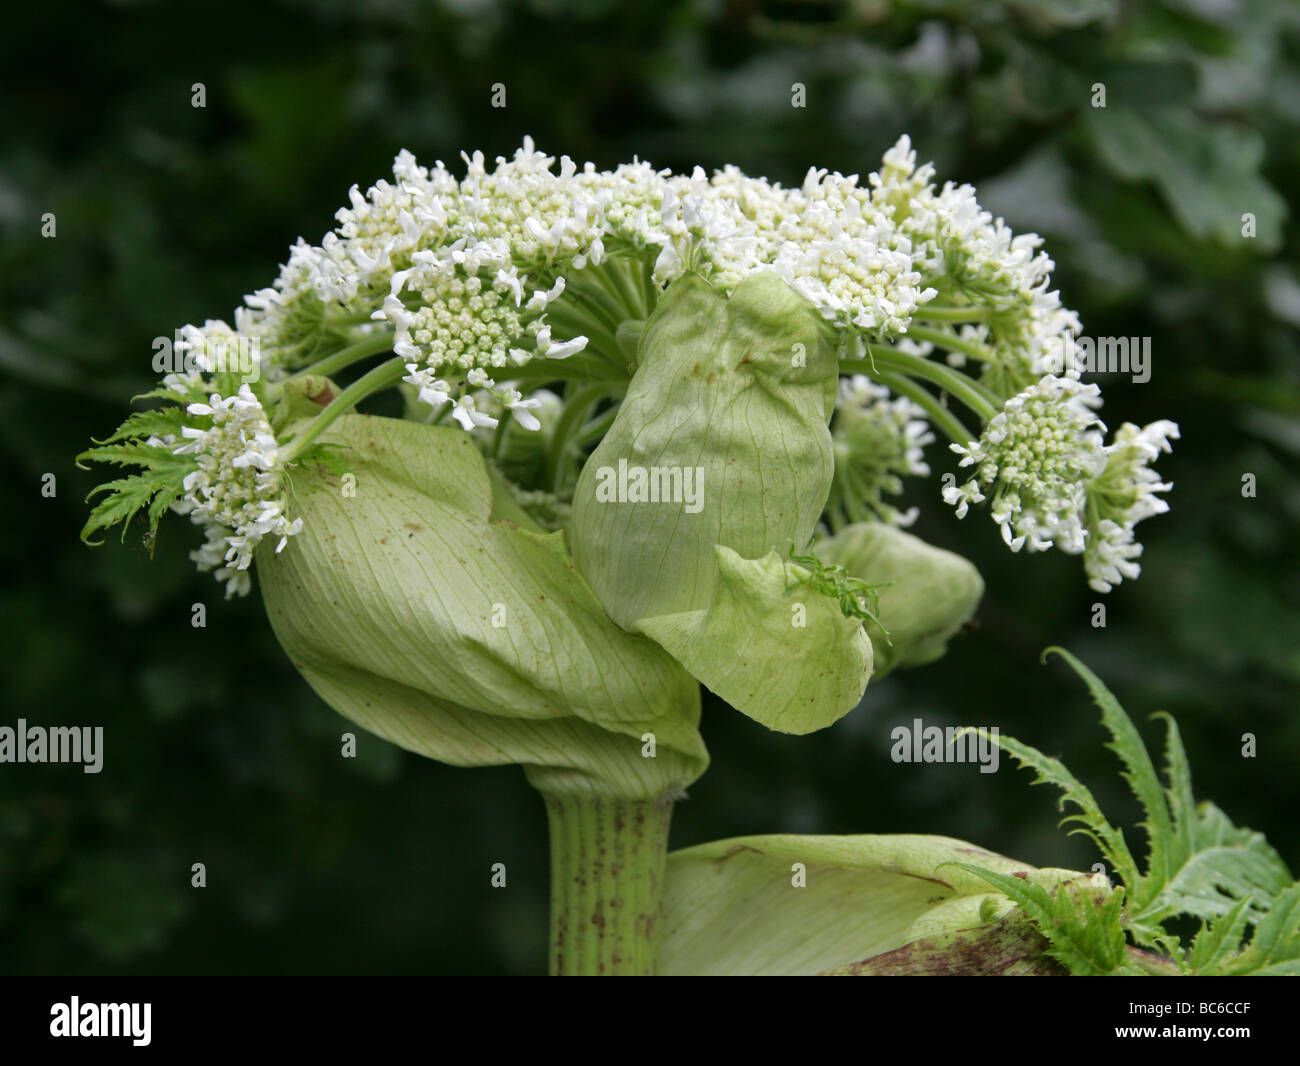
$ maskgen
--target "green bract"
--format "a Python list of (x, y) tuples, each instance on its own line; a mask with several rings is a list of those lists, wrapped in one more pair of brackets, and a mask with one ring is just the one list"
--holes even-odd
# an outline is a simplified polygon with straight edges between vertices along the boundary
[(758, 560), (745, 560), (725, 546), (716, 547), (718, 571), (710, 604), (702, 609), (643, 619), (634, 627), (652, 637), (717, 695), (771, 729), (800, 735), (828, 726), (856, 705), (872, 673), (872, 645), (859, 619), (844, 614), (836, 601), (811, 587), (807, 569), (782, 561), (774, 551)]
[(829, 424), (838, 377), (836, 355), (828, 328), (812, 306), (774, 274), (753, 274), (726, 299), (697, 275), (687, 274), (670, 286), (645, 325), (637, 352), (638, 366), (617, 417), (583, 469), (575, 493), (572, 527), (576, 563), (616, 623), (655, 638), (707, 686), (738, 709), (772, 728), (801, 733), (826, 726), (855, 705), (871, 675), (871, 649), (859, 622), (807, 581), (807, 571), (782, 562), (780, 553), (808, 542), (825, 505), (834, 469)]
[[(571, 565), (560, 533), (548, 533), (494, 515), (493, 489), (483, 459), (464, 432), (369, 416), (343, 416), (322, 439), (345, 447), (352, 478), (315, 467), (296, 469), (290, 485), (297, 512), (305, 517), (303, 533), (278, 554), (263, 552), (257, 561), (266, 607), (277, 637), (296, 667), (331, 706), (364, 728), (417, 753), (459, 766), (523, 763), (534, 783), (550, 792), (597, 789), (603, 794), (641, 800), (677, 792), (701, 773), (708, 759), (698, 733), (699, 697), (697, 684), (655, 644), (615, 627)], [(655, 757), (641, 756), (646, 732), (655, 734)]]
[[(715, 841), (669, 854), (661, 970), (667, 974), (750, 975), (810, 975), (847, 968), (919, 940), (989, 926), (1012, 910), (1010, 900), (965, 866), (1006, 874), (1049, 889), (1068, 883), (1085, 883), (1098, 897), (1110, 894), (1103, 881), (1062, 869), (1037, 869), (954, 838), (920, 835), (801, 836), (765, 835)], [(960, 972), (964, 960), (959, 953), (947, 954), (948, 972)], [(1024, 955), (1041, 954), (1041, 947), (1024, 946)]]
[[(838, 375), (828, 330), (813, 308), (773, 274), (758, 274), (743, 281), (728, 300), (695, 274), (684, 276), (669, 287), (646, 324), (638, 351), (638, 367), (613, 425), (585, 465), (575, 490), (573, 524), (574, 560), (613, 619), (627, 629), (641, 619), (704, 607), (711, 600), (717, 567), (715, 545), (721, 544), (748, 560), (807, 543), (825, 506), (834, 467), (828, 427)], [(648, 489), (681, 479), (684, 488), (660, 503), (639, 495), (633, 485), (636, 470), (644, 471)], [(700, 490), (696, 499), (686, 499), (687, 477)]]
[(865, 623), (875, 651), (875, 675), (882, 676), (895, 668), (922, 665), (942, 657), (949, 640), (972, 615), (982, 595), (983, 582), (976, 568), (959, 554), (935, 547), (900, 529), (879, 523), (860, 523), (846, 527), (834, 536), (816, 543), (814, 551), (825, 562), (842, 565), (850, 574), (878, 585), (879, 617), (885, 631), (873, 622)]

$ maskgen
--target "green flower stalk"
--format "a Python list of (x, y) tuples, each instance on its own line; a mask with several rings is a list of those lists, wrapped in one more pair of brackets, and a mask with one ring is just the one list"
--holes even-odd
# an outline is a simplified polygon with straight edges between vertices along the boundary
[[(667, 838), (672, 805), (708, 764), (699, 731), (700, 685), (768, 728), (799, 734), (823, 728), (857, 706), (872, 676), (936, 659), (975, 609), (983, 584), (967, 562), (902, 532), (918, 513), (897, 499), (930, 470), (923, 448), (944, 433), (967, 473), (939, 493), (961, 515), (986, 500), (1010, 548), (1080, 553), (1092, 586), (1104, 591), (1138, 574), (1136, 523), (1168, 508), (1152, 462), (1178, 434), (1173, 422), (1124, 427), (1106, 444), (1096, 387), (1050, 359), (1080, 327), (1049, 286), (1052, 266), (1033, 235), (1015, 236), (979, 208), (969, 187), (937, 186), (903, 137), (867, 181), (815, 169), (791, 189), (728, 168), (679, 176), (638, 161), (605, 172), (523, 146), (511, 159), (466, 155), (463, 177), (399, 153), (391, 180), (356, 189), (319, 245), (300, 241), (271, 285), (246, 297), (232, 318), (181, 330), (184, 370), (168, 375), (121, 428), (79, 458), (129, 469), (97, 490), (84, 539), (144, 515), (150, 545), (165, 513), (185, 513), (205, 537), (191, 557), (236, 596), (250, 592), (254, 562), (271, 625), (292, 663), (329, 705), (376, 736), (452, 766), (518, 763), (545, 797), (553, 843), (552, 972), (652, 973), (661, 961)], [(383, 390), (400, 391), (404, 417), (380, 418), (357, 409)]]

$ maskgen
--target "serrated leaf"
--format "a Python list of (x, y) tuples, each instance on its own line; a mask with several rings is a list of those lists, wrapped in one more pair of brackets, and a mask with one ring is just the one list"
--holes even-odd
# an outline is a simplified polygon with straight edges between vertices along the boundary
[(1197, 816), (1189, 764), (1176, 721), (1167, 712), (1157, 712), (1153, 717), (1162, 719), (1166, 722), (1165, 773), (1168, 782), (1166, 792), (1172, 823), (1173, 837), (1169, 848), (1171, 865), (1181, 866), (1192, 852)]
[(1129, 974), (1138, 972), (1128, 960), (1122, 921), (1123, 889), (1102, 889), (1087, 879), (1060, 884), (1051, 893), (1041, 884), (967, 864), (961, 865), (1003, 892), (1015, 902), (1049, 943), (1047, 954), (1062, 963), (1075, 975), (1095, 976)]
[(1238, 952), (1248, 926), (1250, 898), (1243, 898), (1229, 911), (1204, 924), (1195, 937), (1187, 958), (1187, 966), (1194, 971), (1208, 971)]
[(1274, 960), (1279, 957), (1290, 959), (1300, 954), (1300, 882), (1285, 890), (1274, 900), (1267, 916), (1258, 924), (1250, 945), (1250, 951), (1261, 963)]
[[(1091, 794), (1058, 762), (1011, 738), (999, 737), (996, 741), (1023, 764), (1039, 771), (1034, 783), (1051, 782), (1063, 791), (1061, 803), (1072, 802), (1081, 812), (1070, 818), (1101, 847), (1129, 888), (1122, 923), (1137, 943), (1160, 949), (1198, 973), (1289, 973), (1300, 958), (1300, 890), (1281, 858), (1260, 833), (1236, 826), (1213, 804), (1194, 805), (1190, 770), (1176, 725), (1167, 715), (1165, 760), (1168, 782), (1162, 790), (1150, 758), (1132, 722), (1106, 687), (1074, 657), (1059, 649), (1047, 649), (1061, 655), (1088, 685), (1112, 739), (1108, 745), (1125, 765), (1122, 774), (1149, 816), (1142, 822), (1151, 843), (1151, 868), (1144, 874), (1115, 846), (1124, 840), (1097, 808)], [(1179, 916), (1200, 917), (1204, 922), (1188, 951), (1166, 923)], [(1025, 904), (1035, 922), (1061, 918), (1067, 931), (1073, 918), (1045, 906), (1042, 899), (1030, 893)], [(1099, 958), (1078, 954), (1079, 945), (1069, 938), (1061, 960), (1072, 966), (1095, 966)], [(1252, 925), (1257, 929), (1250, 948), (1242, 951), (1241, 940)]]
[(1204, 803), (1200, 807), (1192, 838), (1192, 849), (1185, 862), (1173, 872), (1168, 882), (1155, 897), (1135, 909), (1134, 920), (1145, 923), (1170, 915), (1182, 913), (1202, 918), (1213, 918), (1230, 912), (1239, 900), (1254, 896), (1256, 901), (1248, 913), (1267, 911), (1270, 900), (1292, 883), (1290, 873), (1280, 857), (1259, 832), (1235, 826), (1214, 804)]
[(1091, 670), (1063, 648), (1051, 647), (1044, 652), (1044, 657), (1054, 654), (1064, 659), (1085, 682), (1096, 705), (1101, 712), (1103, 725), (1113, 737), (1106, 746), (1118, 755), (1125, 767), (1122, 775), (1147, 815), (1139, 824), (1146, 832), (1148, 847), (1146, 872), (1133, 880), (1122, 874), (1132, 902), (1140, 907), (1155, 897), (1170, 878), (1168, 843), (1172, 835), (1172, 825), (1165, 792), (1139, 733), (1112, 693)]
[(1034, 770), (1036, 775), (1031, 784), (1051, 784), (1062, 791), (1057, 810), (1064, 811), (1069, 803), (1078, 808), (1078, 813), (1067, 815), (1060, 824), (1073, 826), (1070, 833), (1084, 835), (1093, 840), (1126, 885), (1139, 876), (1136, 864), (1121, 832), (1112, 826), (1101, 811), (1090, 790), (1077, 779), (1061, 762), (1014, 738), (1002, 735), (993, 736), (982, 730), (973, 730), (978, 735), (983, 736), (1009, 753), (1021, 766)]
[(105, 440), (95, 441), (96, 445), (102, 446), (130, 439), (146, 440), (153, 436), (163, 437), (169, 434), (179, 437), (184, 421), (183, 413), (180, 408), (173, 406), (138, 412), (133, 412), (121, 426)]
[(87, 544), (99, 543), (92, 539), (95, 533), (121, 524), (123, 541), (130, 522), (142, 509), (146, 509), (150, 532), (154, 532), (164, 511), (183, 494), (183, 479), (196, 465), (189, 456), (177, 456), (166, 448), (132, 444), (114, 444), (92, 448), (78, 456), (78, 461), (85, 459), (112, 464), (142, 466), (141, 472), (99, 485), (88, 494), (87, 501), (102, 494), (103, 498), (93, 508), (79, 536)]

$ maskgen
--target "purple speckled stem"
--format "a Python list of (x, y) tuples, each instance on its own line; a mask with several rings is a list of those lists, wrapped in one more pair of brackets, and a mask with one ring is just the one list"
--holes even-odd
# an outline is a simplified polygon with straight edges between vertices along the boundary
[(654, 975), (657, 965), (671, 804), (613, 799), (590, 795), (546, 794), (551, 845), (551, 938), (550, 971), (552, 975)]

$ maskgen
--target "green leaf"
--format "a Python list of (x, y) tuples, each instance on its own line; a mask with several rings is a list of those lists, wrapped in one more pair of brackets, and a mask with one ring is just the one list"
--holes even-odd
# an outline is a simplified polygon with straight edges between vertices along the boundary
[[(1184, 229), (1195, 237), (1211, 239), (1226, 247), (1256, 249), (1263, 255), (1279, 248), (1287, 210), (1285, 201), (1261, 174), (1265, 143), (1259, 133), (1222, 122), (1205, 121), (1186, 111), (1170, 108), (1144, 115), (1120, 106), (1084, 110), (1084, 119), (1103, 160), (1118, 176), (1131, 180), (1150, 180), (1157, 186)], [(1242, 237), (1242, 216), (1247, 213), (1255, 215), (1256, 237), (1248, 241)]]
[(1123, 878), (1135, 905), (1144, 906), (1166, 885), (1172, 873), (1167, 845), (1172, 836), (1172, 822), (1164, 790), (1138, 731), (1113, 695), (1093, 672), (1065, 649), (1054, 647), (1046, 650), (1043, 657), (1054, 654), (1064, 659), (1085, 682), (1096, 705), (1101, 712), (1103, 724), (1113, 738), (1106, 746), (1118, 755), (1125, 768), (1122, 775), (1145, 812), (1145, 818), (1139, 824), (1147, 833), (1148, 849), (1146, 874), (1133, 879)]
[[(661, 970), (665, 974), (751, 975), (809, 975), (845, 968), (918, 940), (992, 923), (1005, 914), (1008, 902), (972, 870), (1024, 875), (1031, 883), (1051, 886), (1083, 876), (1071, 871), (1034, 868), (960, 840), (939, 836), (909, 835), (807, 836), (766, 834), (716, 841), (670, 853), (668, 861)], [(805, 887), (794, 887), (800, 875)]]
[(1003, 735), (993, 736), (982, 730), (972, 730), (978, 735), (983, 736), (1002, 747), (1022, 766), (1035, 771), (1034, 785), (1050, 784), (1062, 791), (1057, 810), (1065, 811), (1067, 804), (1073, 805), (1078, 811), (1063, 818), (1060, 824), (1072, 826), (1070, 833), (1084, 835), (1093, 840), (1125, 884), (1135, 883), (1139, 877), (1138, 869), (1121, 831), (1111, 825), (1088, 788), (1066, 769), (1063, 763), (1011, 737)]
[(96, 441), (97, 446), (130, 439), (146, 440), (152, 436), (164, 437), (170, 434), (179, 438), (184, 421), (184, 410), (174, 404), (163, 407), (131, 413), (124, 423), (109, 437), (102, 441)]
[(1290, 874), (1282, 859), (1259, 832), (1235, 826), (1216, 806), (1208, 802), (1200, 805), (1193, 831), (1191, 851), (1156, 895), (1135, 911), (1134, 920), (1143, 921), (1180, 913), (1208, 919), (1229, 913), (1239, 900), (1255, 897), (1251, 910), (1267, 909), (1269, 899), (1286, 889), (1291, 882)]
[[(345, 449), (353, 478), (340, 478), (317, 464), (293, 468), (288, 487), (304, 529), (278, 554), (266, 549), (257, 558), (260, 583), (273, 630), (294, 664), (325, 701), (358, 725), (411, 751), (458, 766), (523, 764), (535, 784), (549, 791), (596, 789), (609, 796), (639, 800), (675, 794), (701, 773), (708, 759), (698, 733), (699, 687), (660, 647), (615, 626), (572, 566), (560, 533), (544, 534), (493, 518), (493, 491), (487, 468), (468, 433), (374, 416), (344, 415), (323, 434), (323, 442)], [(643, 757), (644, 734), (654, 734), (656, 757)]]
[(641, 619), (632, 628), (652, 638), (715, 694), (746, 715), (778, 732), (805, 734), (830, 725), (856, 706), (872, 672), (872, 646), (858, 618), (845, 615), (838, 600), (828, 596), (812, 584), (813, 575), (796, 564), (783, 562), (775, 551), (757, 560), (744, 559), (726, 547), (717, 546), (718, 573), (711, 602), (703, 609)]
[(1226, 960), (1219, 964), (1217, 971), (1212, 967), (1207, 971), (1236, 975), (1300, 975), (1300, 882), (1291, 886), (1273, 900), (1267, 917), (1260, 922), (1248, 948), (1235, 958)]
[[(719, 544), (748, 560), (808, 544), (827, 500), (834, 467), (828, 426), (839, 372), (826, 324), (811, 305), (774, 274), (753, 274), (726, 299), (697, 275), (687, 274), (669, 286), (646, 323), (639, 347), (640, 362), (613, 424), (584, 466), (575, 489), (572, 524), (574, 560), (613, 619), (627, 629), (640, 619), (703, 609), (713, 600)], [(660, 503), (637, 498), (637, 470), (650, 481), (698, 476), (698, 497), (690, 501), (682, 487)]]
[[(1168, 784), (1162, 789), (1139, 733), (1111, 693), (1082, 663), (1060, 648), (1044, 652), (1060, 654), (1088, 685), (1123, 766), (1122, 775), (1145, 810), (1144, 826), (1150, 842), (1148, 870), (1140, 872), (1124, 845), (1122, 834), (1111, 826), (1088, 791), (1060, 763), (1009, 737), (996, 740), (1022, 763), (1039, 771), (1035, 783), (1050, 782), (1063, 790), (1062, 805), (1070, 801), (1079, 811), (1069, 819), (1095, 840), (1126, 885), (1121, 923), (1138, 943), (1167, 952), (1176, 965), (1197, 973), (1300, 973), (1300, 885), (1293, 883), (1286, 865), (1259, 832), (1237, 827), (1212, 803), (1194, 804), (1190, 771), (1176, 725), (1168, 715), (1165, 760)], [(1098, 949), (1098, 936), (1113, 944), (1109, 904), (1096, 914), (1078, 905), (1044, 900), (1034, 892), (1019, 900), (1010, 886), (990, 879), (1020, 903), (1040, 931), (1053, 941), (1055, 956), (1077, 973), (1104, 972), (1110, 948)], [(1181, 916), (1201, 917), (1202, 925), (1189, 947), (1168, 927), (1171, 920)], [(1130, 949), (1129, 960), (1145, 972), (1161, 971), (1161, 960)], [(1249, 948), (1242, 950), (1243, 937), (1252, 925), (1256, 930)]]
[(183, 495), (183, 480), (196, 466), (194, 459), (188, 455), (177, 456), (169, 447), (149, 445), (128, 438), (115, 443), (102, 444), (85, 451), (77, 457), (77, 463), (94, 462), (143, 468), (138, 473), (101, 484), (91, 491), (86, 500), (104, 496), (93, 508), (79, 535), (86, 544), (98, 544), (93, 538), (96, 533), (121, 524), (123, 541), (130, 521), (145, 508), (151, 533), (156, 531), (160, 518), (169, 506)]
[(1248, 897), (1242, 899), (1227, 912), (1204, 924), (1194, 939), (1187, 958), (1187, 966), (1195, 972), (1210, 972), (1226, 959), (1236, 955), (1245, 936), (1249, 921), (1249, 908), (1251, 901)]
[[(612, 425), (583, 468), (575, 490), (571, 528), (576, 563), (615, 623), (655, 638), (703, 683), (737, 709), (774, 729), (802, 733), (827, 726), (857, 704), (871, 672), (871, 645), (857, 620), (847, 621), (833, 601), (814, 586), (826, 583), (809, 570), (781, 563), (780, 552), (808, 543), (827, 500), (834, 465), (829, 426), (839, 369), (826, 324), (808, 302), (774, 274), (752, 274), (726, 299), (698, 276), (690, 273), (671, 284), (646, 322), (639, 344), (639, 365)], [(654, 488), (647, 496), (636, 489), (642, 477)]]

